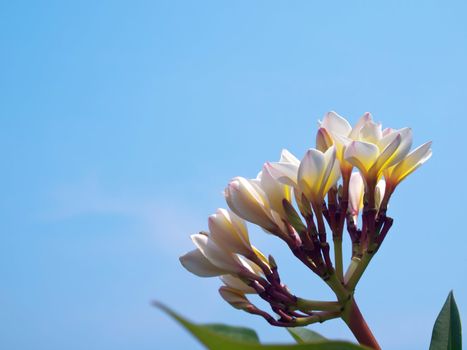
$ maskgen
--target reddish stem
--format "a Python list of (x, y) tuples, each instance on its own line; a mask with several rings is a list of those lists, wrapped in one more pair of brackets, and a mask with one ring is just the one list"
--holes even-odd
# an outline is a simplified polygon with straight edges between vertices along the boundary
[(343, 317), (343, 319), (346, 323), (360, 344), (364, 345), (376, 350), (382, 350), (362, 315), (354, 299), (352, 298), (348, 305), (349, 309)]

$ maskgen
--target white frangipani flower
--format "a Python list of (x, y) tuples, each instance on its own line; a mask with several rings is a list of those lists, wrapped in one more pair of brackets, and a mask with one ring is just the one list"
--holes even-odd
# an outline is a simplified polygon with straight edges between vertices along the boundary
[(241, 218), (256, 224), (269, 231), (273, 231), (277, 229), (278, 225), (271, 210), (266, 193), (255, 183), (242, 177), (233, 178), (225, 190), (225, 197), (230, 209)]
[(367, 140), (375, 141), (376, 143), (365, 141), (351, 141), (346, 147), (344, 154), (344, 159), (360, 170), (366, 182), (372, 182), (376, 183), (380, 178), (384, 170), (402, 160), (408, 153), (412, 143), (412, 134), (411, 129), (405, 128), (389, 133), (383, 137), (380, 125), (375, 126), (368, 123), (364, 134)]
[(183, 267), (192, 273), (200, 277), (213, 277), (223, 275), (229, 272), (228, 270), (222, 269), (211, 263), (203, 254), (199, 249), (195, 249), (181, 256), (179, 259)]
[(401, 161), (392, 167), (389, 168), (384, 171), (384, 175), (387, 183), (393, 189), (403, 180), (409, 175), (413, 172), (430, 158), (432, 154), (431, 147), (432, 142), (430, 141), (420, 146), (411, 152)]
[(243, 219), (242, 219), (232, 212), (225, 209), (219, 208), (216, 213), (209, 217), (208, 222), (210, 234), (210, 238), (216, 242), (216, 244), (225, 249), (234, 253), (238, 253), (242, 255), (247, 256), (252, 253), (254, 253), (253, 249), (250, 243), (246, 224)]
[(300, 189), (310, 201), (317, 205), (321, 205), (324, 197), (332, 186), (334, 186), (341, 174), (338, 160), (336, 158), (336, 150), (334, 146), (331, 146), (325, 153), (315, 149), (309, 149), (302, 160), (298, 170), (298, 185)]

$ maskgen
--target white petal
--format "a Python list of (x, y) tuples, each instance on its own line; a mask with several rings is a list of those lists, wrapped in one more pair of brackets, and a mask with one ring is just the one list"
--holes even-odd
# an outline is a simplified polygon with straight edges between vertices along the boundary
[(284, 218), (286, 217), (283, 207), (283, 200), (285, 199), (290, 201), (291, 197), (291, 191), (290, 187), (285, 185), (281, 183), (272, 176), (271, 171), (271, 167), (267, 162), (262, 171), (263, 175), (261, 179), (261, 187), (266, 194), (271, 208), (276, 211)]
[(298, 172), (298, 182), (301, 189), (310, 200), (315, 197), (318, 191), (319, 191), (322, 175), (325, 169), (325, 161), (323, 153), (315, 149), (309, 149), (302, 160), (299, 167)]
[(283, 149), (281, 153), (280, 160), (280, 162), (284, 162), (294, 164), (298, 166), (300, 162), (298, 158), (297, 158), (290, 152), (286, 149)]
[(249, 286), (244, 282), (240, 279), (231, 275), (224, 275), (220, 277), (220, 278), (226, 286), (240, 291), (246, 294), (254, 294), (256, 293), (255, 289)]
[(413, 138), (412, 131), (410, 128), (405, 128), (398, 130), (396, 133), (400, 135), (401, 139), (400, 145), (399, 146), (396, 151), (395, 151), (393, 156), (386, 166), (388, 167), (396, 164), (402, 160), (409, 152), (412, 145)]
[(233, 273), (237, 273), (242, 269), (242, 265), (239, 259), (233, 254), (225, 250), (220, 247), (211, 239), (209, 239), (207, 235), (201, 234), (196, 234), (191, 236), (193, 242), (205, 257), (214, 265), (226, 271)]
[(255, 182), (241, 177), (236, 177), (230, 182), (225, 191), (225, 195), (226, 201), (232, 211), (239, 216), (244, 219), (268, 229), (272, 229), (275, 225), (269, 214), (270, 208), (265, 194)]
[(372, 121), (367, 121), (364, 125), (360, 131), (359, 138), (360, 140), (376, 144), (382, 139), (382, 127), (380, 123), (376, 123)]
[(393, 167), (390, 176), (390, 181), (396, 184), (400, 182), (404, 179), (414, 171), (431, 157), (432, 153), (430, 148), (432, 143), (431, 141), (420, 146), (414, 150), (402, 161)]
[(239, 226), (235, 226), (232, 222), (232, 220), (228, 211), (224, 209), (218, 209), (217, 213), (210, 216), (208, 221), (210, 234), (211, 239), (218, 245), (224, 249), (231, 252), (247, 255), (252, 252), (245, 226), (238, 222)]
[(370, 171), (372, 172), (375, 177), (379, 177), (382, 171), (386, 168), (388, 168), (391, 161), (395, 156), (395, 153), (399, 147), (401, 143), (401, 136), (397, 135), (393, 140), (382, 152), (378, 157), (376, 161), (372, 167)]
[(384, 196), (386, 186), (386, 182), (382, 179), (378, 181), (375, 191), (375, 202), (376, 208), (379, 208), (381, 204), (382, 200)]
[(346, 149), (344, 154), (344, 158), (350, 163), (355, 166), (361, 171), (365, 173), (369, 170), (376, 160), (379, 155), (379, 150), (377, 146), (371, 143), (360, 141), (353, 141)]
[(245, 309), (251, 304), (242, 292), (233, 288), (232, 288), (224, 286), (219, 289), (219, 292), (222, 298), (226, 301), (232, 306), (237, 309)]
[(336, 113), (336, 112), (332, 111), (326, 114), (321, 123), (321, 127), (323, 127), (332, 134), (337, 134), (345, 136), (348, 136), (352, 129), (351, 125), (349, 124), (347, 120)]
[(371, 113), (367, 112), (358, 120), (358, 121), (354, 127), (352, 129), (351, 133), (349, 134), (349, 138), (353, 140), (358, 140), (358, 138), (360, 131), (366, 123), (372, 121), (372, 117)]
[(321, 183), (319, 193), (322, 196), (326, 195), (330, 188), (336, 183), (340, 176), (340, 169), (339, 162), (336, 158), (336, 150), (334, 146), (331, 146), (324, 154), (325, 164), (325, 169), (320, 180)]
[(200, 277), (212, 277), (222, 275), (229, 271), (227, 271), (222, 269), (214, 265), (203, 255), (199, 249), (195, 249), (187, 253), (179, 258), (182, 266), (190, 272)]
[(339, 162), (336, 158), (335, 160), (332, 167), (322, 191), (322, 195), (326, 195), (331, 188), (335, 185), (341, 176), (341, 171)]
[(282, 183), (290, 186), (297, 187), (297, 181), (298, 165), (296, 164), (285, 162), (280, 162), (276, 163), (268, 163), (270, 167), (270, 172), (273, 177)]

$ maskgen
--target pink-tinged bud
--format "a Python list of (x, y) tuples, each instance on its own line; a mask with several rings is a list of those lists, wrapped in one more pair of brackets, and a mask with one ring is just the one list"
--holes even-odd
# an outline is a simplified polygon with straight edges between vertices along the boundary
[(246, 310), (251, 304), (249, 301), (242, 292), (233, 288), (225, 286), (221, 287), (220, 286), (219, 292), (222, 298), (226, 301), (232, 306), (237, 309), (244, 310)]
[(326, 129), (321, 127), (318, 130), (316, 138), (316, 148), (323, 153), (328, 149), (334, 144), (332, 137)]
[(352, 172), (349, 183), (349, 210), (350, 214), (354, 217), (354, 221), (356, 222), (356, 218), (363, 207), (364, 187), (364, 181), (360, 173), (361, 172)]

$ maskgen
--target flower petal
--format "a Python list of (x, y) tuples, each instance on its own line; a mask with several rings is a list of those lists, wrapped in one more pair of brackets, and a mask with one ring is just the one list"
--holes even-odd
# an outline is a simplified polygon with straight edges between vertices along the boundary
[(353, 126), (351, 133), (347, 136), (351, 139), (354, 140), (358, 140), (358, 138), (360, 131), (366, 123), (372, 121), (372, 117), (371, 113), (367, 112), (358, 120), (358, 121), (354, 127)]
[(388, 167), (396, 164), (406, 157), (409, 152), (412, 145), (413, 139), (412, 131), (411, 128), (404, 128), (399, 130), (395, 132), (400, 135), (401, 139), (400, 145), (394, 153), (390, 160), (384, 167)]
[(276, 226), (269, 213), (270, 210), (268, 201), (265, 194), (257, 184), (242, 177), (236, 177), (229, 183), (225, 191), (225, 195), (226, 201), (232, 211), (240, 217), (246, 220), (256, 224), (268, 230), (272, 229)]
[(378, 178), (383, 170), (388, 167), (388, 165), (394, 157), (394, 153), (396, 152), (401, 143), (401, 135), (396, 135), (392, 142), (386, 147), (378, 157), (376, 161), (370, 170), (375, 177)]
[(214, 265), (203, 255), (199, 249), (195, 249), (181, 256), (179, 259), (183, 267), (192, 273), (200, 277), (210, 277), (219, 276), (229, 272)]
[(399, 183), (419, 167), (430, 158), (432, 154), (431, 147), (432, 142), (430, 141), (420, 146), (414, 150), (403, 160), (392, 168), (388, 181), (389, 181), (395, 185)]
[(300, 188), (310, 200), (314, 198), (317, 194), (321, 185), (321, 181), (325, 166), (325, 161), (323, 153), (315, 149), (309, 149), (306, 153), (300, 164), (298, 171), (298, 183)]
[(336, 150), (334, 146), (332, 146), (326, 151), (324, 155), (326, 167), (322, 175), (320, 188), (319, 192), (320, 196), (324, 197), (332, 186), (337, 182), (341, 175), (340, 170), (339, 162), (336, 158)]
[(333, 145), (333, 140), (330, 134), (326, 129), (321, 127), (320, 129), (319, 127), (316, 137), (316, 148), (322, 152), (324, 152)]
[(219, 292), (222, 298), (226, 301), (232, 306), (237, 309), (243, 310), (249, 307), (251, 304), (242, 292), (233, 288), (227, 287), (228, 286), (224, 286), (219, 289)]
[(253, 288), (249, 286), (239, 278), (231, 275), (222, 275), (220, 278), (224, 284), (228, 287), (238, 290), (246, 294), (254, 294), (257, 292)]
[(333, 111), (326, 114), (322, 121), (320, 126), (324, 128), (332, 134), (337, 134), (345, 136), (348, 136), (352, 129), (352, 128), (348, 121)]
[(211, 239), (207, 235), (203, 234), (196, 234), (191, 236), (193, 242), (201, 252), (211, 263), (219, 268), (224, 270), (230, 273), (236, 273), (242, 270), (243, 266), (237, 256), (225, 250), (220, 247)]
[(283, 149), (281, 153), (280, 160), (280, 162), (282, 162), (294, 164), (298, 166), (300, 162), (298, 158), (297, 158), (290, 152), (286, 149)]
[(286, 217), (282, 203), (283, 199), (290, 201), (291, 197), (291, 191), (290, 187), (281, 183), (276, 179), (273, 176), (271, 172), (273, 171), (271, 165), (267, 162), (263, 167), (262, 176), (260, 182), (260, 186), (267, 196), (271, 208), (280, 214), (282, 218), (286, 218)]
[(379, 155), (379, 150), (377, 146), (372, 143), (365, 142), (361, 141), (353, 141), (346, 149), (344, 154), (344, 158), (350, 163), (358, 168), (364, 173), (367, 173), (376, 160)]
[(359, 211), (363, 208), (364, 184), (364, 181), (360, 172), (353, 172), (351, 175), (349, 185), (349, 209), (350, 213), (354, 216), (358, 215)]
[(377, 144), (382, 137), (382, 127), (380, 123), (376, 123), (370, 120), (371, 121), (367, 121), (361, 129), (359, 134), (359, 138), (360, 140), (372, 143)]
[(250, 254), (253, 250), (250, 244), (246, 227), (243, 221), (238, 216), (234, 224), (232, 217), (236, 215), (224, 209), (218, 209), (217, 212), (209, 217), (208, 222), (210, 234), (210, 238), (218, 245), (226, 250), (244, 255)]

